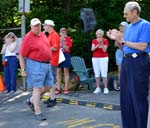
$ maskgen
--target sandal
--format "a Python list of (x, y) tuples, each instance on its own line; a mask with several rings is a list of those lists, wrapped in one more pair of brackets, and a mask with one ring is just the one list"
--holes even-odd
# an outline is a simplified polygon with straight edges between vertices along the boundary
[(69, 91), (68, 90), (64, 90), (64, 94), (69, 94)]
[(61, 92), (61, 90), (57, 90), (56, 89), (55, 94), (60, 94)]
[(34, 107), (33, 102), (32, 104), (29, 98), (28, 100), (27, 98), (26, 103), (30, 108), (34, 113), (35, 111)]

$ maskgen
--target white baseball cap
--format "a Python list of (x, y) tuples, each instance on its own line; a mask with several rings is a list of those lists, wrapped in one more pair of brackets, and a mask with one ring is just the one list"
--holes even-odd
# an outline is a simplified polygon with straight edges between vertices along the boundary
[(62, 28), (61, 27), (60, 32), (63, 31), (67, 31), (67, 29), (66, 28)]
[(41, 21), (37, 18), (33, 18), (30, 23), (30, 26), (34, 26), (38, 24), (41, 24)]
[(50, 20), (45, 20), (43, 25), (46, 25), (55, 26), (54, 21)]

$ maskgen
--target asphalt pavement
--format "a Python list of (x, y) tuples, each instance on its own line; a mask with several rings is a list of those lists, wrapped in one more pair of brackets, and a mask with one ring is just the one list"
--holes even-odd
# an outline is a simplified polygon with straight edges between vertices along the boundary
[[(46, 115), (48, 114), (50, 116), (46, 123), (53, 124), (50, 128), (58, 128), (55, 125), (58, 123), (55, 123), (54, 124), (54, 118), (58, 120), (59, 119), (65, 118), (65, 114), (67, 115), (69, 110), (73, 112), (72, 113), (71, 116), (76, 114), (72, 114), (76, 111), (73, 111), (72, 110), (72, 108), (76, 109), (81, 111), (80, 113), (87, 109), (92, 112), (96, 109), (98, 112), (100, 111), (104, 113), (109, 113), (113, 112), (113, 115), (110, 115), (112, 119), (113, 117), (116, 122), (117, 122), (118, 119), (115, 118), (119, 118), (119, 123), (120, 124), (121, 120), (120, 113), (120, 91), (110, 91), (108, 95), (103, 93), (95, 94), (91, 93), (89, 90), (83, 89), (84, 90), (74, 91), (66, 95), (62, 94), (57, 95), (57, 105), (48, 111), (42, 102), (48, 98), (48, 93), (43, 96), (41, 101), (42, 109), (44, 108), (44, 111), (47, 111)], [(18, 89), (16, 93), (12, 94), (0, 93), (0, 113), (1, 111), (0, 118), (0, 128), (49, 128), (48, 125), (47, 127), (43, 124), (36, 121), (33, 116), (34, 115), (26, 104), (26, 99), (31, 96), (31, 92), (29, 91), (24, 91), (20, 89)], [(57, 116), (60, 112), (54, 116), (53, 114), (53, 119), (51, 113), (56, 111), (60, 109), (60, 107), (65, 106), (65, 105), (72, 106), (66, 110), (65, 110), (67, 108), (65, 107), (60, 111), (65, 113), (64, 114), (60, 114), (60, 116)], [(118, 125), (119, 126), (112, 124), (106, 124), (109, 125), (101, 128), (110, 128), (111, 125), (113, 126), (111, 128), (120, 128), (120, 126)], [(98, 124), (100, 125), (96, 127), (92, 127), (93, 125), (90, 127), (83, 127), (84, 128), (98, 128), (103, 124)], [(64, 127), (66, 126), (62, 127), (59, 126), (59, 128), (71, 128), (70, 126)], [(82, 127), (72, 127), (72, 128), (82, 128)], [(118, 115), (115, 117), (112, 116), (116, 114)], [(81, 123), (77, 123), (74, 125), (78, 125)], [(64, 112), (67, 111), (67, 114)], [(85, 106), (84, 107), (80, 107), (81, 106)], [(78, 108), (79, 106), (80, 108), (79, 110)], [(91, 121), (93, 120), (89, 120), (87, 121)], [(63, 123), (68, 123), (66, 122), (65, 122)], [(83, 123), (81, 120), (80, 121)], [(36, 125), (38, 124), (39, 126)]]
[[(24, 91), (20, 89), (18, 89), (16, 93), (12, 94), (0, 93), (0, 113), (1, 111), (0, 118), (0, 128), (15, 128), (23, 128), (28, 127), (28, 124), (24, 122), (28, 116), (31, 118), (32, 122), (30, 125), (33, 124), (29, 128), (35, 127), (35, 122), (36, 122), (31, 115), (29, 111), (28, 115), (26, 112), (28, 108), (29, 109), (25, 102), (26, 102), (26, 99), (31, 96), (31, 92), (29, 91)], [(62, 94), (64, 93), (57, 95), (57, 103), (62, 104), (64, 104), (76, 106), (83, 106), (91, 108), (99, 108), (105, 110), (120, 111), (119, 97), (120, 93), (119, 91), (110, 91), (109, 94), (99, 93), (101, 94), (94, 94), (92, 93), (88, 90), (79, 90), (81, 91), (70, 92), (70, 93), (66, 95)], [(42, 98), (42, 100), (46, 100), (48, 97), (46, 93)]]

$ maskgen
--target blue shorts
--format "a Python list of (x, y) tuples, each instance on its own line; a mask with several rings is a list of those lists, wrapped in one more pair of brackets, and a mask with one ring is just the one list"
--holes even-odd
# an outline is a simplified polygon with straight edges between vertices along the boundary
[(44, 63), (32, 60), (27, 58), (26, 61), (26, 66), (27, 80), (27, 84), (28, 88), (32, 88), (35, 87), (40, 88), (44, 86), (53, 86), (54, 84), (54, 79), (53, 77), (50, 63)]
[(71, 66), (71, 58), (70, 53), (66, 52), (64, 52), (65, 60), (64, 62), (60, 63), (58, 67), (61, 68), (70, 68)]
[(123, 51), (121, 49), (117, 49), (115, 55), (116, 61), (116, 65), (121, 65), (121, 64), (123, 57)]

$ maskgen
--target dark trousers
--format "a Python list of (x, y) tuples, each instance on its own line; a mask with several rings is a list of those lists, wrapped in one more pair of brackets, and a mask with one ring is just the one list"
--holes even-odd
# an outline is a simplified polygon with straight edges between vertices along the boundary
[(16, 91), (16, 86), (17, 72), (18, 64), (18, 60), (16, 56), (8, 56), (10, 57), (5, 57), (6, 60), (7, 58), (7, 63), (5, 67), (4, 68), (4, 75), (6, 88), (8, 92), (12, 91)]
[(122, 62), (121, 69), (120, 86), (121, 90), (120, 95), (121, 113), (122, 117), (122, 122), (123, 128), (147, 128), (148, 109), (148, 99), (149, 81), (149, 71), (150, 73), (149, 57), (147, 56), (141, 56), (136, 58), (128, 57), (124, 57)]

